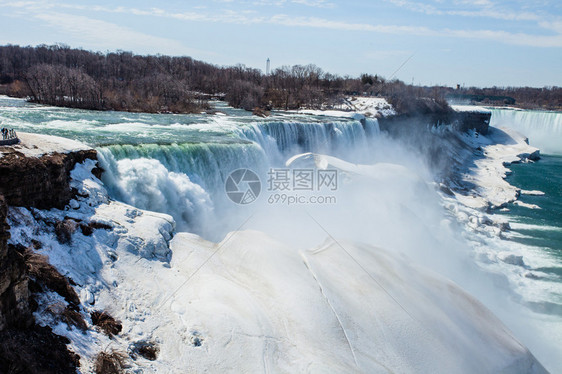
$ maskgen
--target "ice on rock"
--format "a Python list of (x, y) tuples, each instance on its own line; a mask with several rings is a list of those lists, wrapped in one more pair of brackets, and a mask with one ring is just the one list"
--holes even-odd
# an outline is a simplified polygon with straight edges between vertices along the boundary
[(517, 200), (512, 203), (515, 205), (516, 205), (530, 209), (541, 209), (541, 207), (535, 204), (531, 204), (522, 202), (522, 201)]
[(66, 138), (55, 136), (22, 132), (18, 131), (17, 135), (21, 142), (11, 147), (16, 151), (22, 153), (27, 157), (40, 157), (46, 154), (51, 154), (55, 152), (60, 153), (67, 153), (88, 150), (91, 148), (80, 142)]
[(499, 260), (505, 263), (512, 265), (525, 267), (526, 265), (523, 259), (523, 255), (517, 255), (512, 253), (506, 252), (500, 252), (497, 256)]
[(91, 173), (91, 172), (96, 166), (97, 161), (89, 159), (80, 164), (77, 164), (71, 172), (71, 179), (70, 186), (78, 191), (79, 198), (78, 199), (86, 202), (91, 208), (101, 204), (109, 202), (109, 198), (106, 190), (102, 182)]
[(514, 163), (529, 159), (535, 159), (539, 157), (539, 150), (525, 142), (525, 137), (513, 130), (503, 128), (499, 129), (490, 126), (489, 134), (485, 136), (470, 132), (461, 139), (475, 149), (480, 147), (485, 157), (474, 159), (474, 165), (470, 167), (465, 174), (471, 184), (475, 185), (476, 196), (465, 196), (455, 193), (456, 200), (473, 209), (484, 210), (488, 208), (500, 208), (511, 202), (515, 201), (519, 195), (519, 190), (508, 183), (505, 179), (509, 172), (506, 167)]
[(88, 290), (89, 289), (84, 288), (80, 293), (80, 298), (81, 302), (86, 303), (92, 305), (95, 303), (95, 298), (93, 293)]
[(70, 208), (75, 209), (75, 210), (80, 208), (80, 204), (75, 199), (71, 199), (73, 200), (70, 200), (69, 204)]
[(358, 120), (366, 119), (365, 117), (391, 116), (396, 114), (395, 110), (392, 106), (385, 98), (379, 97), (350, 97), (343, 102), (339, 108), (333, 109), (314, 110), (308, 109), (302, 110), (298, 110), (297, 113), (312, 115), (352, 118)]
[(118, 202), (112, 202), (109, 204), (103, 204), (96, 208), (95, 214), (92, 218), (92, 221), (110, 223), (114, 229), (121, 229), (121, 234), (118, 239), (117, 247), (148, 259), (154, 258), (163, 261), (168, 261), (171, 255), (168, 242), (173, 236), (175, 225), (173, 218), (169, 215), (139, 210)]
[(534, 190), (520, 190), (520, 193), (523, 195), (538, 196), (542, 196), (546, 194), (542, 191)]
[(88, 221), (111, 228), (113, 232), (118, 234), (117, 247), (139, 255), (146, 258), (168, 261), (171, 255), (168, 243), (173, 236), (175, 228), (175, 222), (170, 215), (144, 211), (122, 203), (109, 200), (107, 192), (102, 182), (91, 174), (92, 169), (96, 166), (96, 161), (86, 159), (84, 163), (77, 165), (71, 173), (72, 180), (71, 186), (77, 189), (81, 198), (93, 209)]
[[(40, 243), (39, 253), (47, 256), (51, 264), (74, 282), (82, 304), (84, 317), (94, 310), (106, 310), (124, 322), (126, 331), (139, 332), (139, 336), (149, 335), (145, 326), (141, 324), (151, 313), (152, 305), (143, 301), (147, 298), (151, 301), (158, 299), (158, 294), (147, 294), (136, 284), (137, 273), (142, 273), (143, 263), (153, 274), (167, 268), (171, 255), (169, 244), (174, 235), (175, 223), (170, 215), (139, 210), (131, 206), (110, 200), (101, 181), (90, 173), (95, 166), (95, 161), (87, 160), (74, 168), (71, 173), (71, 187), (76, 189), (78, 193), (76, 200), (72, 200), (65, 210), (52, 209), (48, 211), (11, 206), (8, 218), (11, 236), (10, 243), (32, 246), (34, 240)], [(35, 315), (40, 324), (49, 325), (55, 333), (70, 338), (69, 348), (81, 356), (81, 371), (93, 373), (93, 363), (96, 355), (110, 344), (125, 344), (121, 350), (127, 351), (128, 338), (125, 331), (122, 343), (110, 342), (107, 337), (91, 328), (84, 332), (69, 327), (54, 317), (53, 306), (65, 301), (57, 295), (47, 293), (38, 299), (39, 308)], [(69, 244), (60, 244), (54, 232), (56, 223), (71, 218), (76, 224)], [(142, 306), (128, 314), (122, 313), (133, 298)], [(78, 225), (91, 227), (88, 235), (83, 234)], [(141, 364), (135, 364), (135, 372), (148, 370)], [(145, 274), (147, 283), (154, 281)], [(142, 262), (143, 259), (156, 260)], [(148, 372), (160, 371), (153, 369)]]

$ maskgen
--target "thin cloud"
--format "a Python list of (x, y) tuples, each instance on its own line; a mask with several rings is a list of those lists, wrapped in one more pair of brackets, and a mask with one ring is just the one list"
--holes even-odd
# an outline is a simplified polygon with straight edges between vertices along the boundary
[(325, 0), (292, 0), (292, 3), (304, 5), (311, 7), (324, 8), (331, 8), (335, 6), (335, 4)]
[[(413, 12), (422, 13), (428, 15), (443, 15), (452, 16), (475, 17), (487, 18), (503, 20), (520, 21), (540, 21), (544, 17), (536, 13), (525, 11), (516, 11), (502, 7), (488, 0), (464, 1), (453, 1), (454, 5), (442, 3), (446, 7), (443, 9), (433, 5), (420, 2), (404, 0), (385, 0), (395, 5)], [(455, 7), (459, 9), (450, 9)]]
[(104, 21), (82, 16), (71, 15), (65, 13), (48, 12), (35, 14), (33, 18), (43, 21), (50, 26), (55, 27), (77, 38), (79, 41), (100, 49), (129, 49), (138, 50), (155, 49), (171, 55), (201, 53), (203, 52), (188, 48), (179, 42), (174, 40), (158, 37), (144, 33), (138, 32), (125, 27)]
[[(319, 8), (331, 8), (336, 6), (333, 2), (326, 0), (254, 0), (250, 1), (246, 1), (238, 1), (237, 3), (240, 5), (268, 6), (284, 7), (289, 4), (296, 4), (310, 7)], [(213, 0), (214, 2), (223, 3), (228, 3), (232, 4), (236, 2), (233, 0)]]
[[(188, 22), (219, 23), (248, 25), (269, 24), (291, 27), (316, 28), (338, 31), (367, 32), (387, 34), (453, 38), (491, 41), (506, 44), (552, 48), (562, 48), (562, 24), (559, 20), (538, 22), (540, 27), (554, 33), (554, 35), (516, 33), (502, 30), (458, 29), (449, 28), (435, 29), (424, 26), (392, 25), (350, 22), (323, 18), (280, 14), (269, 16), (259, 15), (255, 10), (247, 11), (224, 10), (220, 12), (208, 12), (196, 11), (176, 13), (159, 8), (144, 9), (120, 7), (111, 8), (99, 6), (88, 7), (76, 4), (58, 3), (55, 7), (68, 9), (130, 14), (138, 16), (170, 18)], [(103, 21), (73, 15), (48, 12), (37, 13), (36, 17), (55, 27), (63, 27), (78, 37), (87, 38), (98, 46), (111, 40), (114, 44), (138, 46), (155, 46), (164, 53), (194, 53), (179, 42), (142, 33)], [(495, 4), (488, 0), (479, 0), (470, 3), (487, 8), (479, 11), (478, 15), (514, 20), (535, 20), (535, 13), (522, 13), (517, 16), (507, 12), (502, 15), (495, 15), (491, 9)], [(420, 6), (424, 4), (403, 0), (387, 0), (396, 4), (432, 14), (445, 14), (433, 5)], [(26, 10), (37, 9), (42, 6), (46, 9), (51, 9), (53, 5), (42, 2), (25, 1), (21, 2), (0, 2), (0, 6), (4, 5), (22, 8)], [(313, 0), (291, 0), (319, 4), (328, 2)], [(447, 12), (461, 12), (455, 9)]]
[(425, 27), (404, 26), (392, 25), (378, 25), (358, 23), (351, 23), (339, 21), (335, 21), (313, 17), (295, 17), (282, 14), (271, 17), (267, 22), (269, 23), (286, 26), (291, 26), (319, 28), (346, 31), (355, 31), (376, 32), (390, 34), (434, 35), (437, 35), (437, 33)]
[(402, 58), (407, 55), (411, 55), (413, 51), (401, 50), (372, 50), (364, 53), (364, 57), (371, 60), (387, 60), (390, 58), (395, 58), (400, 57)]
[(562, 35), (559, 34), (550, 36), (546, 35), (534, 35), (522, 33), (512, 33), (504, 31), (488, 30), (455, 30), (447, 29), (443, 31), (454, 37), (469, 39), (477, 39), (500, 42), (502, 43), (515, 45), (551, 48), (562, 48)]

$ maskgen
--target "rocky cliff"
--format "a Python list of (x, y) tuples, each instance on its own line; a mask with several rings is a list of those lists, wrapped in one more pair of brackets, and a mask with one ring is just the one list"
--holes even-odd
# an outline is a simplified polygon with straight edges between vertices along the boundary
[(36, 326), (32, 314), (35, 304), (30, 287), (37, 282), (30, 273), (29, 250), (8, 244), (10, 226), (6, 222), (9, 206), (22, 206), (42, 209), (63, 208), (76, 193), (70, 189), (70, 173), (76, 164), (88, 159), (97, 159), (96, 151), (91, 149), (77, 149), (63, 153), (50, 152), (31, 155), (27, 150), (40, 148), (32, 143), (17, 147), (0, 147), (0, 372), (27, 373), (74, 373), (78, 364), (78, 356), (67, 350), (68, 340), (52, 333), (51, 328)]
[(0, 331), (9, 326), (29, 326), (32, 322), (29, 299), (28, 279), (26, 273), (25, 263), (22, 256), (16, 251), (12, 247), (8, 248), (7, 241), (11, 235), (8, 233), (9, 227), (6, 223), (7, 209), (4, 198), (0, 195)]
[(489, 131), (489, 125), (492, 112), (475, 110), (458, 111), (454, 110), (430, 111), (419, 113), (402, 114), (379, 118), (378, 121), (381, 131), (385, 132), (425, 159), (437, 177), (439, 181), (447, 184), (459, 176), (455, 174), (464, 158), (473, 156), (474, 151), (462, 139), (466, 132), (473, 129), (478, 134), (487, 135)]
[(487, 135), (491, 116), (491, 112), (465, 111), (464, 112), (450, 111), (446, 112), (403, 114), (379, 118), (378, 122), (381, 129), (397, 136), (403, 136), (408, 134), (426, 132), (427, 128), (438, 125), (450, 125), (455, 129), (462, 132), (473, 129), (482, 134)]
[(22, 153), (15, 151), (5, 154), (0, 159), (0, 192), (4, 197), (7, 205), (33, 207), (40, 209), (63, 208), (72, 197), (72, 192), (69, 186), (70, 172), (77, 163), (81, 163), (86, 159), (96, 159), (96, 150), (80, 150), (72, 153), (54, 153), (37, 157), (27, 157)]

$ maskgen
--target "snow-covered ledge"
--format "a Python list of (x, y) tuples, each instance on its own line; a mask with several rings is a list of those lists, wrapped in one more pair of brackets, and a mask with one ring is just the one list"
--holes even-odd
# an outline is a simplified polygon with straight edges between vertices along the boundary
[[(66, 302), (51, 292), (40, 298), (36, 320), (71, 340), (69, 347), (81, 357), (81, 371), (89, 373), (99, 352), (109, 349), (123, 354), (132, 371), (155, 372), (179, 372), (213, 367), (216, 371), (254, 372), (259, 371), (301, 372), (306, 371), (376, 372), (381, 371), (408, 372), (460, 373), (516, 371), (544, 374), (542, 366), (489, 310), (453, 283), (383, 249), (352, 242), (337, 243), (330, 240), (308, 249), (290, 248), (261, 232), (247, 231), (230, 233), (221, 243), (209, 242), (194, 234), (174, 233), (173, 219), (168, 215), (144, 211), (110, 200), (101, 181), (91, 174), (96, 161), (86, 160), (72, 171), (72, 185), (80, 193), (64, 210), (10, 209), (11, 243), (33, 246), (32, 239), (41, 243), (40, 251), (62, 273), (73, 280), (87, 324), (86, 332), (70, 327), (54, 314), (48, 306)], [(96, 330), (86, 315), (95, 310), (104, 310), (123, 323), (123, 330), (116, 338), (109, 338)], [(93, 227), (93, 232), (73, 231), (70, 243), (59, 243), (52, 223), (68, 219)], [(153, 361), (127, 355), (140, 343), (158, 347), (158, 357)], [(342, 244), (355, 260), (340, 248)]]

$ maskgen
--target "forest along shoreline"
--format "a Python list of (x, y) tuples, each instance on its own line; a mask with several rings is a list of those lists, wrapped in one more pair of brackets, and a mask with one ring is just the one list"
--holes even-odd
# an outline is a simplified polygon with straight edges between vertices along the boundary
[(0, 46), (0, 94), (27, 99), (32, 102), (70, 108), (155, 113), (192, 113), (213, 112), (208, 100), (225, 100), (231, 106), (251, 111), (263, 117), (272, 109), (334, 109), (342, 106), (349, 96), (364, 96), (385, 97), (400, 114), (424, 111), (429, 101), (433, 107), (449, 110), (447, 101), (487, 105), (510, 106), (529, 109), (562, 110), (562, 87), (533, 88), (528, 87), (516, 88), (470, 88), (435, 86), (414, 86), (392, 78), (388, 79), (375, 74), (363, 74), (358, 78), (343, 77), (326, 72), (316, 65), (281, 66), (267, 75), (260, 70), (242, 65), (223, 67), (185, 57), (155, 56), (144, 56), (122, 51), (111, 53), (90, 52), (60, 44), (51, 46), (23, 47), (14, 45)]

